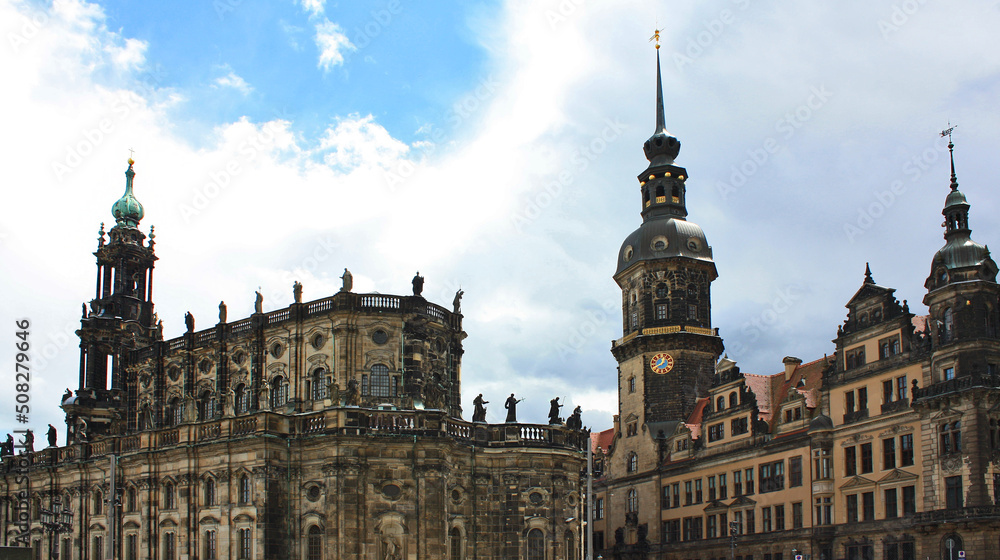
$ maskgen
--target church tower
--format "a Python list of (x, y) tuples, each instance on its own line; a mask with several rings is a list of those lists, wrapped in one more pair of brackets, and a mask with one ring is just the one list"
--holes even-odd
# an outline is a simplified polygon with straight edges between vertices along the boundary
[(154, 235), (151, 227), (149, 239), (137, 227), (144, 215), (143, 207), (133, 194), (133, 160), (129, 159), (124, 193), (111, 207), (116, 223), (106, 235), (102, 222), (98, 238), (96, 288), (95, 297), (88, 306), (84, 304), (80, 330), (76, 331), (80, 339), (80, 366), (77, 394), (64, 400), (62, 406), (67, 416), (67, 434), (70, 442), (118, 432), (126, 426), (118, 424), (133, 419), (137, 396), (135, 383), (127, 383), (127, 369), (130, 351), (147, 346), (162, 338), (161, 327), (157, 325), (152, 302), (153, 270), (156, 257), (154, 251)]
[(687, 219), (686, 196), (687, 170), (675, 164), (681, 142), (666, 130), (658, 48), (657, 44), (656, 119), (654, 133), (642, 146), (649, 165), (639, 176), (642, 224), (624, 240), (619, 253), (614, 278), (622, 291), (623, 337), (614, 343), (612, 351), (619, 364), (619, 419), (622, 436), (627, 438), (639, 434), (656, 438), (660, 431), (669, 436), (677, 423), (685, 420), (692, 411), (698, 398), (707, 394), (723, 344), (711, 322), (710, 287), (718, 275), (703, 229)]
[(951, 185), (943, 209), (946, 244), (935, 254), (925, 286), (928, 290), (923, 300), (929, 309), (928, 329), (931, 335), (931, 358), (924, 371), (923, 388), (914, 392), (915, 402), (925, 416), (925, 448), (936, 450), (941, 460), (930, 467), (936, 476), (928, 478), (928, 496), (947, 496), (949, 484), (964, 490), (962, 499), (925, 503), (927, 510), (993, 505), (996, 487), (1000, 482), (1000, 475), (990, 474), (998, 443), (996, 426), (1000, 424), (1000, 355), (1000, 286), (996, 281), (998, 269), (987, 247), (972, 240), (969, 222), (969, 203), (958, 187), (954, 164), (953, 143), (949, 142), (951, 157)]

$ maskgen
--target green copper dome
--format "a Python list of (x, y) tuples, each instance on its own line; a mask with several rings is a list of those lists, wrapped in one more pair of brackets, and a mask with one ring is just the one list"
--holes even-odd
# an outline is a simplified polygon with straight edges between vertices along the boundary
[(112, 208), (112, 213), (116, 220), (117, 224), (132, 227), (136, 227), (143, 217), (144, 213), (143, 207), (133, 194), (133, 180), (135, 173), (132, 167), (134, 162), (130, 158), (128, 170), (125, 172), (126, 178), (126, 189), (122, 197), (115, 202)]

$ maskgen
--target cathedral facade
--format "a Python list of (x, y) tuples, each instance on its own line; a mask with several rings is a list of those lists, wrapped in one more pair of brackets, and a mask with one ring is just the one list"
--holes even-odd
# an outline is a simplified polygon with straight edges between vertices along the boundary
[(724, 346), (711, 322), (710, 284), (718, 274), (703, 229), (685, 218), (687, 171), (675, 163), (681, 143), (665, 130), (658, 60), (656, 128), (643, 148), (650, 165), (638, 176), (642, 223), (622, 244), (614, 277), (622, 292), (622, 337), (611, 344), (618, 363), (618, 412), (612, 429), (592, 436), (600, 474), (595, 484), (593, 518), (595, 557), (622, 559), (705, 560), (888, 560), (1000, 558), (1000, 286), (996, 283), (997, 267), (986, 247), (970, 239), (969, 204), (958, 186), (952, 155), (951, 186), (944, 194), (945, 245), (933, 256), (923, 298), (929, 314), (917, 317), (867, 270), (860, 287), (847, 303), (847, 320), (834, 329), (834, 354), (809, 361), (785, 356), (778, 374), (747, 374), (724, 355)]
[[(486, 424), (484, 410), (472, 421), (462, 420), (460, 389), (464, 337), (459, 293), (451, 310), (423, 299), (423, 277), (414, 276), (412, 295), (358, 294), (346, 269), (341, 291), (319, 300), (302, 302), (302, 286), (296, 282), (289, 307), (265, 312), (258, 292), (253, 315), (230, 322), (223, 302), (216, 325), (198, 331), (189, 312), (184, 335), (167, 341), (153, 307), (154, 238), (138, 229), (144, 211), (133, 193), (134, 168), (130, 159), (124, 195), (113, 205), (114, 227), (98, 232), (96, 297), (82, 309), (78, 386), (61, 397), (67, 425), (67, 442), (5, 458), (0, 519), (4, 545), (32, 546), (38, 559), (56, 552), (65, 560), (273, 560), (467, 558), (579, 559), (582, 511), (581, 475), (588, 438), (577, 422), (540, 425), (518, 423), (512, 409), (505, 424)], [(52, 535), (41, 524), (45, 511), (64, 508), (74, 512), (68, 532)]]

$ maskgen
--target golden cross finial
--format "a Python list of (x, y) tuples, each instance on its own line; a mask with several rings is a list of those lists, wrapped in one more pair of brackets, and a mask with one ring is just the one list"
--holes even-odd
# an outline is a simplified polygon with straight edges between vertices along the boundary
[(648, 40), (651, 41), (655, 41), (655, 48), (658, 50), (660, 47), (660, 29), (654, 29), (654, 35)]
[(128, 162), (131, 166), (134, 162), (133, 158), (134, 152), (134, 150), (130, 148), (129, 147), (130, 156), (128, 160)]

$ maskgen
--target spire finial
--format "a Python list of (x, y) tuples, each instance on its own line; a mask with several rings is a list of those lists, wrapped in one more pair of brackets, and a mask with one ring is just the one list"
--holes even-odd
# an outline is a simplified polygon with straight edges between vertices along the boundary
[(134, 164), (134, 160), (133, 158), (134, 154), (134, 150), (130, 148), (129, 149), (130, 155), (128, 160), (127, 160), (130, 166)]
[(957, 191), (958, 187), (957, 177), (955, 169), (953, 151), (954, 145), (952, 139), (952, 134), (957, 125), (953, 126), (948, 122), (949, 127), (940, 133), (940, 137), (949, 136), (949, 142), (948, 146), (950, 155), (951, 165), (951, 191)]
[(660, 31), (658, 28), (651, 39), (656, 41), (656, 61), (657, 67), (656, 84), (657, 88), (656, 97), (656, 123), (654, 135), (666, 131), (663, 101), (662, 84), (659, 51), (659, 35)]
[(870, 269), (870, 264), (866, 261), (865, 281), (863, 281), (867, 284), (873, 284), (875, 283), (872, 277), (872, 273)]

